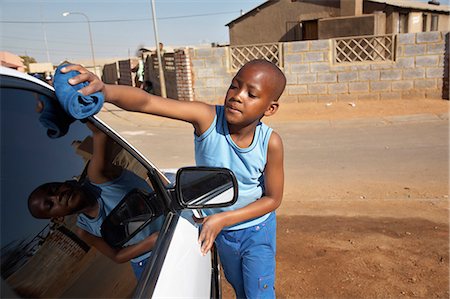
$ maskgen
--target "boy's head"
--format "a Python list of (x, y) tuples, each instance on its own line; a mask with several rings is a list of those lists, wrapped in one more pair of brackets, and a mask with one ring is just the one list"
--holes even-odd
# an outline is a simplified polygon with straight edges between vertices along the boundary
[(46, 183), (33, 190), (28, 199), (28, 207), (30, 212), (33, 217), (43, 219), (48, 219), (58, 217), (62, 217), (76, 213), (87, 207), (89, 204), (89, 196), (80, 183), (70, 180), (72, 181)]
[(266, 60), (258, 59), (246, 63), (238, 72), (233, 79), (226, 95), (225, 104), (227, 121), (232, 123), (238, 121), (243, 124), (258, 121), (264, 116), (269, 116), (274, 114), (277, 110), (279, 105), (278, 101), (285, 88), (286, 83), (286, 79), (282, 71), (274, 64)]

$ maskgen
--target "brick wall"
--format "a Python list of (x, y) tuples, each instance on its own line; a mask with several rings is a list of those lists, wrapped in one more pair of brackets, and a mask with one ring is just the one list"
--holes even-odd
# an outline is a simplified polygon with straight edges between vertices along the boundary
[[(449, 32), (424, 32), (420, 33), (401, 34), (397, 36), (396, 55), (395, 61), (383, 62), (367, 62), (335, 65), (331, 60), (332, 56), (332, 40), (305, 41), (284, 43), (284, 72), (287, 78), (287, 85), (281, 101), (290, 102), (322, 102), (345, 101), (426, 98), (448, 99), (448, 70)], [(202, 48), (189, 50), (192, 67), (192, 89), (195, 100), (218, 103), (222, 101), (234, 73), (229, 72), (228, 47), (220, 48)]]
[(193, 81), (192, 80), (192, 70), (190, 56), (188, 49), (176, 49), (174, 55), (175, 59), (176, 79), (176, 83), (178, 91), (178, 99), (180, 100), (193, 101), (194, 97), (192, 85)]
[(128, 59), (126, 60), (122, 60), (118, 62), (119, 70), (119, 75), (118, 82), (120, 85), (124, 85), (133, 86), (133, 75), (131, 71), (131, 61), (132, 60)]

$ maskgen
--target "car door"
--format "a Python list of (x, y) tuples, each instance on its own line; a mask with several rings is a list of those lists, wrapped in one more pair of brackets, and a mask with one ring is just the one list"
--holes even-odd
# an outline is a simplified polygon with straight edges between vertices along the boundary
[(95, 118), (90, 118), (93, 123), (116, 141), (118, 148), (113, 149), (119, 153), (114, 162), (133, 172), (147, 182), (151, 188), (157, 192), (161, 200), (161, 208), (164, 212), (164, 222), (144, 273), (139, 281), (135, 279), (129, 263), (116, 264), (85, 243), (74, 233), (77, 220), (75, 216), (50, 221), (32, 218), (28, 209), (27, 199), (36, 186), (46, 182), (72, 180), (82, 180), (86, 175), (86, 167), (92, 150), (91, 133), (84, 122), (76, 121), (71, 124), (67, 134), (58, 138), (50, 138), (51, 133), (42, 118), (42, 103), (56, 101), (51, 87), (28, 76), (21, 75), (2, 68), (1, 73), (1, 220), (1, 254), (2, 298), (14, 293), (19, 297), (53, 298), (76, 297), (124, 297), (190, 297), (205, 298), (211, 296), (211, 255), (201, 256), (197, 240), (199, 227), (192, 222), (190, 211), (183, 212), (174, 208), (167, 178), (134, 148), (115, 133), (113, 129)]
[(198, 225), (193, 222), (191, 211), (185, 211), (180, 214), (172, 214), (171, 224), (168, 228), (167, 234), (171, 236), (164, 248), (165, 257), (158, 257), (155, 261), (155, 267), (161, 270), (153, 272), (151, 271), (139, 283), (135, 297), (142, 298), (146, 298), (150, 297), (157, 298), (166, 298), (170, 297), (187, 298), (206, 298), (215, 297), (211, 292), (211, 272), (212, 266), (210, 253), (204, 256), (201, 255), (199, 245), (196, 241), (198, 237), (199, 230)]

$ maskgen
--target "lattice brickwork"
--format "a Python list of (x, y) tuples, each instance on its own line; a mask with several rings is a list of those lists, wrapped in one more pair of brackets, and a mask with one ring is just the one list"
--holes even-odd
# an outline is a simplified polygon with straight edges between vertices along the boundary
[(334, 63), (338, 64), (343, 63), (368, 62), (385, 61), (394, 61), (395, 45), (395, 35), (385, 35), (383, 36), (367, 36), (351, 38), (338, 38), (333, 40), (334, 48)]
[(230, 66), (232, 70), (237, 70), (241, 67), (246, 63), (252, 60), (257, 59), (265, 59), (275, 64), (282, 69), (283, 65), (282, 48), (282, 43), (277, 43), (273, 44), (262, 44), (239, 46), (231, 46), (230, 49)]

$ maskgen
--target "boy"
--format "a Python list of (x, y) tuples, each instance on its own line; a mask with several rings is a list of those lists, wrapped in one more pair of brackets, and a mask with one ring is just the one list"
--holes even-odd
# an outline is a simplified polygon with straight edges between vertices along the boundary
[(226, 278), (232, 285), (238, 298), (245, 298), (275, 297), (274, 285), (275, 281), (275, 243), (276, 232), (275, 209), (281, 204), (284, 180), (283, 159), (283, 147), (281, 137), (260, 121), (263, 117), (275, 114), (279, 106), (278, 100), (284, 90), (286, 79), (283, 73), (273, 64), (264, 60), (254, 60), (244, 65), (233, 79), (227, 92), (223, 106), (215, 106), (200, 102), (192, 102), (178, 101), (150, 95), (136, 88), (103, 84), (97, 77), (80, 66), (70, 66), (61, 71), (78, 70), (81, 74), (69, 80), (72, 85), (89, 80), (89, 85), (80, 90), (82, 94), (87, 95), (97, 91), (103, 91), (106, 100), (126, 110), (137, 111), (189, 122), (194, 126), (196, 162), (198, 166), (212, 166), (229, 168), (234, 172), (238, 180), (239, 196), (237, 203), (231, 207), (204, 211), (206, 217), (196, 220), (203, 224), (199, 239), (203, 255), (216, 243)]

